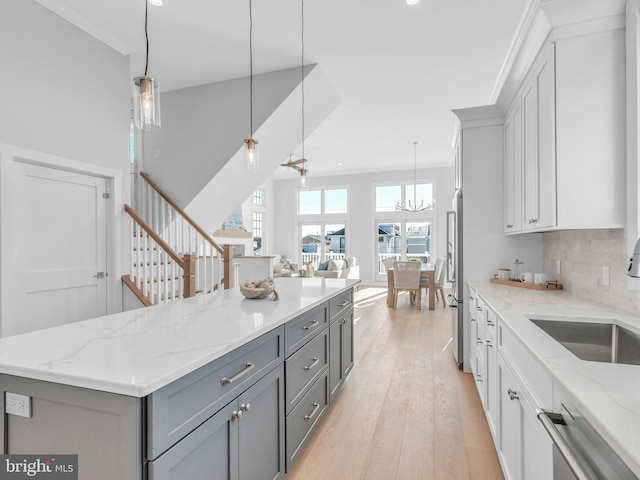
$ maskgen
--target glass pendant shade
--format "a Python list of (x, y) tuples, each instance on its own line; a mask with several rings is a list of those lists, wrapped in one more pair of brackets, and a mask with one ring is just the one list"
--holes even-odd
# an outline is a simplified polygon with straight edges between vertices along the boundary
[(300, 169), (300, 188), (302, 189), (306, 189), (308, 185), (307, 184), (307, 175), (306, 177), (307, 172), (306, 169), (302, 169), (301, 171)]
[(244, 140), (245, 146), (245, 155), (244, 153), (245, 161), (245, 167), (250, 170), (259, 168), (259, 160), (258, 141), (251, 138)]
[(161, 125), (160, 110), (160, 92), (158, 82), (152, 78), (147, 76), (134, 77), (134, 83), (136, 87), (134, 91), (135, 124), (137, 128), (144, 130), (155, 130), (159, 129)]

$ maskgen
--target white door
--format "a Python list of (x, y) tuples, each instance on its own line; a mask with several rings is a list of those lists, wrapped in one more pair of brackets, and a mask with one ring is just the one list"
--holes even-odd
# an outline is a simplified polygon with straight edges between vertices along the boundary
[(12, 317), (3, 319), (3, 337), (100, 316), (107, 314), (107, 283), (106, 279), (107, 253), (107, 202), (103, 194), (107, 191), (107, 179), (58, 169), (16, 162), (13, 202), (13, 274)]

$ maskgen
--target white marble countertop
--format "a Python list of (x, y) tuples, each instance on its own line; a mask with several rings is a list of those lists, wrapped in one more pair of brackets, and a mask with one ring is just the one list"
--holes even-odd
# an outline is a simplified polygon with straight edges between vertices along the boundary
[(582, 360), (576, 357), (528, 319), (531, 314), (566, 317), (589, 317), (585, 321), (616, 323), (635, 331), (640, 331), (640, 317), (605, 306), (563, 291), (540, 291), (481, 282), (470, 282), (470, 284), (511, 330), (549, 373), (555, 383), (570, 395), (576, 406), (585, 417), (636, 474), (640, 477), (640, 366), (613, 364)]
[(7, 374), (137, 397), (143, 397), (271, 330), (357, 284), (358, 280), (311, 278), (279, 278), (275, 280), (280, 297), (279, 301), (245, 299), (237, 289), (228, 290), (212, 296), (199, 296), (170, 304), (134, 310), (0, 339), (0, 373)]

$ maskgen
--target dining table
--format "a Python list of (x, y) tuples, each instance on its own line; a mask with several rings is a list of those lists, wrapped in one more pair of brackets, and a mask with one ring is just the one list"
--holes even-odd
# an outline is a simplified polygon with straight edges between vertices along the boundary
[[(428, 294), (429, 310), (435, 310), (435, 290), (434, 286), (435, 282), (435, 266), (430, 263), (421, 263), (420, 274), (422, 284), (423, 279), (427, 278), (429, 287), (428, 290)], [(387, 271), (387, 284), (388, 288), (387, 295), (387, 305), (392, 308), (393, 304), (393, 297), (394, 281), (393, 268), (389, 268)]]

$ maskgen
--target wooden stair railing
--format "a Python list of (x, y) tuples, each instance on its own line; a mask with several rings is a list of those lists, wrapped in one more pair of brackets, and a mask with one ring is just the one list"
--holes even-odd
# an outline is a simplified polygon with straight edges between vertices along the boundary
[[(144, 217), (145, 221), (177, 252), (193, 252), (198, 260), (196, 264), (196, 276), (206, 279), (198, 284), (204, 287), (205, 291), (212, 292), (220, 288), (228, 289), (233, 287), (233, 246), (226, 245), (223, 247), (218, 244), (180, 207), (173, 201), (169, 195), (144, 172), (140, 172), (140, 176), (144, 181), (142, 191), (142, 198)], [(222, 274), (219, 281), (213, 281), (214, 274), (216, 269), (215, 261), (222, 259), (222, 264), (217, 265), (217, 270)]]
[(143, 171), (140, 175), (143, 180), (138, 211), (134, 211), (129, 205), (125, 205), (125, 211), (131, 216), (131, 228), (133, 244), (131, 251), (131, 274), (123, 276), (122, 280), (145, 306), (153, 305), (190, 297), (200, 293), (213, 293), (223, 288), (227, 289), (233, 287), (233, 246), (227, 245), (221, 247), (158, 186)]
[[(124, 209), (130, 215), (132, 222), (132, 231), (138, 231), (136, 238), (136, 245), (132, 250), (138, 258), (132, 259), (132, 272), (128, 275), (123, 275), (122, 280), (145, 306), (150, 306), (170, 299), (194, 297), (196, 291), (195, 270), (196, 259), (192, 254), (186, 254), (181, 257), (128, 205), (124, 205)], [(160, 289), (164, 285), (164, 292)], [(150, 253), (151, 259), (147, 258)], [(171, 296), (169, 291), (171, 287)]]

